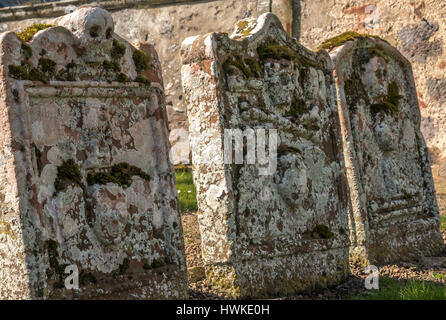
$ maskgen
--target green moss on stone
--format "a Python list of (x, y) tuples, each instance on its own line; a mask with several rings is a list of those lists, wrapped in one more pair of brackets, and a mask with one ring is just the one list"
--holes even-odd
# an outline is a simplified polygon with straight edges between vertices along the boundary
[(357, 104), (361, 101), (369, 105), (370, 100), (368, 95), (363, 85), (362, 80), (358, 72), (354, 71), (350, 76), (350, 78), (345, 81), (344, 86), (346, 101), (351, 111), (355, 109)]
[(119, 63), (120, 62), (115, 61), (111, 61), (105, 60), (103, 62), (103, 67), (106, 71), (110, 71), (119, 72), (121, 71), (121, 67)]
[(38, 67), (40, 71), (44, 73), (48, 78), (53, 78), (56, 72), (56, 63), (53, 61), (49, 59), (45, 58), (40, 58), (38, 63)]
[(245, 59), (244, 60), (245, 64), (249, 67), (253, 74), (256, 78), (263, 78), (263, 71), (259, 63), (256, 59), (251, 58), (247, 58)]
[(377, 103), (371, 105), (371, 110), (372, 114), (376, 114), (380, 112), (384, 112), (390, 114), (394, 114), (398, 113), (399, 109), (399, 103), (403, 96), (399, 94), (399, 90), (398, 85), (394, 80), (393, 82), (389, 83), (388, 88), (387, 95), (381, 97)]
[(111, 168), (110, 172), (101, 172), (93, 174), (88, 174), (87, 179), (88, 186), (89, 185), (99, 184), (103, 185), (109, 183), (116, 183), (122, 187), (127, 188), (131, 185), (132, 181), (132, 176), (138, 176), (145, 180), (150, 181), (150, 176), (137, 167), (131, 166), (127, 163), (121, 163), (116, 165)]
[(8, 66), (9, 72), (9, 76), (10, 76), (15, 79), (22, 80), (24, 80), (28, 78), (29, 76), (29, 74), (27, 70), (23, 64), (19, 66), (11, 65)]
[(386, 41), (375, 35), (363, 34), (358, 33), (354, 31), (348, 31), (332, 38), (326, 40), (321, 44), (320, 49), (330, 50), (334, 48), (342, 45), (348, 41), (351, 41), (356, 39), (375, 38)]
[(139, 73), (149, 68), (150, 59), (143, 51), (139, 50), (135, 50), (132, 56), (135, 66), (137, 73)]
[(333, 237), (333, 233), (329, 230), (331, 229), (325, 225), (320, 224), (316, 226), (314, 230), (322, 239), (328, 239), (332, 237)]
[(313, 230), (304, 232), (304, 235), (311, 237), (309, 238), (318, 239), (328, 239), (333, 237), (334, 235), (331, 231), (328, 226), (321, 224), (317, 224)]
[(57, 242), (51, 239), (46, 241), (46, 247), (48, 256), (49, 268), (47, 271), (47, 276), (52, 277), (56, 280), (53, 284), (53, 289), (60, 289), (64, 288), (64, 282), (65, 268), (69, 265), (59, 263), (59, 257), (58, 248), (59, 246)]
[(308, 111), (305, 101), (306, 100), (300, 99), (295, 99), (291, 105), (290, 107), (289, 116), (296, 118), (297, 118), (301, 115), (307, 113)]
[(37, 165), (37, 167), (39, 175), (39, 177), (41, 173), (43, 168), (41, 159), (42, 155), (42, 153), (37, 146), (33, 144), (32, 146), (34, 149), (35, 156)]
[(135, 83), (136, 82), (140, 83), (146, 86), (150, 86), (151, 84), (150, 80), (149, 80), (146, 78), (142, 76), (138, 75), (135, 79)]
[(32, 67), (27, 60), (23, 60), (20, 66), (9, 65), (8, 67), (10, 76), (15, 79), (22, 80), (41, 81), (47, 83), (48, 79), (54, 77), (56, 70), (56, 63), (49, 59), (44, 58), (40, 58), (37, 68)]
[(296, 59), (297, 57), (296, 53), (292, 50), (291, 49), (284, 46), (272, 43), (268, 43), (261, 46), (257, 49), (258, 54), (261, 60), (270, 59), (279, 60), (284, 59), (289, 60), (291, 61)]
[(223, 68), (226, 74), (233, 75), (234, 73), (234, 67), (241, 71), (247, 78), (254, 77), (258, 78), (263, 77), (263, 72), (257, 60), (250, 58), (243, 59), (241, 56), (237, 55), (235, 56), (231, 56), (227, 58), (223, 65)]
[(119, 272), (121, 275), (125, 273), (128, 269), (130, 264), (130, 260), (127, 258), (126, 258), (122, 261), (124, 262), (120, 265), (119, 266)]
[(82, 177), (78, 167), (72, 158), (68, 160), (63, 162), (57, 169), (57, 176), (54, 184), (56, 191), (60, 191), (64, 189), (68, 185), (74, 183), (82, 187)]
[(79, 275), (79, 284), (82, 286), (84, 286), (90, 283), (95, 284), (97, 283), (97, 279), (96, 278), (93, 274), (89, 272), (84, 272), (86, 271), (82, 270)]
[(51, 24), (34, 24), (29, 27), (26, 28), (22, 31), (17, 34), (17, 36), (25, 42), (29, 42), (34, 36), (37, 32), (45, 29), (51, 27), (55, 26)]
[(57, 77), (57, 80), (64, 81), (74, 81), (76, 80), (75, 69), (77, 65), (72, 61), (65, 66), (65, 69), (60, 71)]
[(129, 77), (125, 74), (121, 72), (116, 76), (116, 81), (119, 82), (129, 82), (131, 81)]
[(153, 263), (149, 265), (148, 263), (144, 264), (143, 269), (146, 270), (150, 270), (163, 267), (167, 264), (161, 259), (156, 259), (151, 262)]
[(115, 39), (113, 39), (112, 47), (111, 52), (111, 57), (113, 60), (117, 60), (121, 59), (124, 55), (126, 50), (126, 46), (123, 44), (119, 43), (119, 41)]
[(32, 49), (28, 44), (22, 43), (21, 47), (21, 51), (24, 57), (24, 61), (25, 60), (27, 61), (30, 57), (31, 59), (32, 53)]

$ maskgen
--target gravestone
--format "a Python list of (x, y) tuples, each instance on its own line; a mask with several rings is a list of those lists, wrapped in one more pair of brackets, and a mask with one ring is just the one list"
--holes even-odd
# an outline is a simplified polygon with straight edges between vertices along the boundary
[(1, 112), (0, 181), (1, 214), (0, 219), (0, 299), (102, 298), (138, 299), (153, 298), (157, 299), (185, 297), (187, 287), (182, 233), (173, 169), (168, 159), (169, 147), (164, 95), (158, 59), (152, 45), (142, 44), (138, 50), (113, 32), (114, 24), (109, 12), (99, 8), (82, 8), (58, 20), (59, 25), (37, 32), (27, 44), (12, 31), (0, 35)]
[(393, 47), (379, 38), (356, 35), (354, 39), (343, 44), (335, 42), (343, 37), (332, 39), (332, 43), (341, 45), (332, 49), (330, 55), (334, 63), (344, 147), (345, 159), (353, 209), (353, 215), (351, 220), (352, 240), (352, 259), (366, 264), (373, 263), (377, 264), (439, 254), (443, 248), (443, 242), (439, 227), (440, 221), (428, 155), (424, 139), (420, 130), (420, 113), (415, 85), (410, 63)]
[[(217, 290), (234, 297), (260, 297), (284, 294), (337, 283), (348, 275), (348, 233), (346, 184), (331, 62), (326, 52), (315, 53), (304, 48), (288, 35), (275, 15), (266, 13), (257, 20), (249, 19), (238, 22), (231, 38), (223, 32), (188, 38), (182, 44), (182, 81), (188, 108), (194, 177), (197, 188), (198, 214), (207, 279)], [(236, 144), (232, 150), (233, 136)]]

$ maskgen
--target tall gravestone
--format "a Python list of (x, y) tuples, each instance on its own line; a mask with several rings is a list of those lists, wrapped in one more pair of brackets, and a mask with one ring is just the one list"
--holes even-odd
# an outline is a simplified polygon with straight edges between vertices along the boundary
[[(152, 46), (142, 44), (139, 51), (113, 32), (114, 25), (110, 13), (100, 8), (82, 8), (58, 20), (59, 25), (37, 32), (27, 44), (12, 31), (0, 35), (1, 102), (0, 189), (1, 210), (0, 223), (0, 299), (101, 298), (184, 298), (187, 287), (182, 233), (172, 167), (168, 159), (169, 146), (163, 88), (158, 59)], [(78, 273), (78, 289), (74, 277)]]
[(416, 90), (410, 63), (393, 47), (384, 41), (374, 37), (354, 35), (351, 41), (339, 43), (346, 34), (331, 40), (335, 47), (331, 49), (330, 55), (335, 65), (335, 73), (347, 171), (353, 210), (351, 222), (352, 238), (352, 259), (365, 263), (382, 263), (439, 254), (443, 248), (443, 242), (439, 227), (440, 221), (426, 145), (420, 129), (420, 114)]
[[(326, 53), (314, 53), (301, 46), (284, 31), (280, 22), (274, 14), (264, 14), (257, 20), (249, 19), (238, 22), (234, 34), (215, 33), (186, 39), (182, 46), (182, 81), (188, 108), (194, 175), (198, 195), (199, 225), (202, 238), (202, 250), (208, 282), (222, 292), (237, 297), (258, 297), (289, 293), (340, 282), (348, 273), (347, 183), (344, 170), (331, 61)], [(236, 142), (232, 149), (232, 137)]]

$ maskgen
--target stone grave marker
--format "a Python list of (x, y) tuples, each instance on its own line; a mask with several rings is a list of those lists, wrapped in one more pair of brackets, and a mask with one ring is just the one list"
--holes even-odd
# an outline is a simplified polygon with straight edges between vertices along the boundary
[(202, 249), (208, 281), (220, 291), (232, 297), (262, 297), (293, 293), (301, 290), (338, 283), (348, 275), (348, 250), (349, 244), (347, 214), (348, 203), (347, 182), (345, 175), (331, 61), (325, 52), (315, 53), (304, 48), (286, 33), (277, 17), (267, 13), (257, 20), (249, 19), (238, 22), (232, 37), (222, 32), (187, 38), (182, 44), (182, 82), (188, 106), (194, 177), (197, 188)]
[(187, 287), (182, 230), (175, 187), (174, 171), (168, 159), (169, 147), (164, 95), (158, 59), (152, 45), (142, 44), (138, 50), (114, 33), (114, 24), (110, 14), (101, 8), (82, 8), (57, 20), (58, 25), (40, 31), (25, 42), (12, 32), (0, 34), (0, 115), (1, 123), (0, 166), (0, 196), (1, 204), (0, 225), (0, 299), (101, 298), (144, 299), (185, 298)]
[(439, 227), (440, 221), (428, 155), (424, 139), (420, 130), (420, 113), (415, 85), (410, 63), (393, 47), (386, 42), (377, 38), (354, 35), (353, 40), (342, 43), (336, 43), (341, 37), (330, 40), (336, 47), (331, 49), (330, 54), (335, 66), (334, 74), (336, 81), (346, 164), (353, 211), (351, 222), (352, 259), (368, 264), (372, 263), (376, 264), (439, 254), (443, 248), (443, 242)]

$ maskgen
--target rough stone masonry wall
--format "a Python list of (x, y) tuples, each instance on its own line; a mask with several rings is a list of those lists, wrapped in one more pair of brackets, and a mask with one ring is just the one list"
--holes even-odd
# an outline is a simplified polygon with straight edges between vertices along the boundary
[(394, 46), (412, 63), (421, 113), (421, 127), (434, 162), (433, 171), (438, 172), (441, 163), (440, 175), (446, 176), (446, 56), (446, 2), (441, 0), (301, 0), (301, 29), (300, 40), (302, 44), (310, 48), (315, 49), (326, 39), (346, 31), (353, 30), (362, 33), (376, 34)]
[[(109, 12), (98, 8), (83, 8), (57, 20), (57, 26), (47, 28), (24, 40), (11, 31), (0, 35), (1, 113), (0, 178), (1, 219), (0, 240), (0, 298), (5, 299), (92, 298), (180, 298), (186, 295), (186, 277), (183, 240), (172, 166), (168, 158), (169, 147), (165, 101), (158, 59), (152, 45), (142, 44), (139, 50), (114, 33), (114, 23)], [(65, 287), (66, 266), (77, 266), (79, 289), (70, 289)]]
[(290, 10), (290, 0), (252, 0), (186, 1), (159, 0), (111, 0), (105, 1), (75, 0), (61, 2), (49, 3), (43, 5), (16, 7), (0, 9), (0, 32), (9, 31), (18, 31), (34, 23), (50, 23), (56, 17), (70, 12), (80, 5), (89, 4), (95, 4), (111, 11), (115, 24), (115, 31), (132, 43), (147, 41), (154, 44), (161, 61), (166, 94), (172, 152), (174, 163), (190, 163), (190, 156), (188, 137), (188, 127), (181, 85), (180, 68), (181, 64), (179, 50), (182, 42), (186, 37), (214, 31), (232, 32), (232, 28), (238, 20), (249, 17), (255, 17), (262, 13), (271, 10), (279, 16), (289, 30), (292, 26)]

